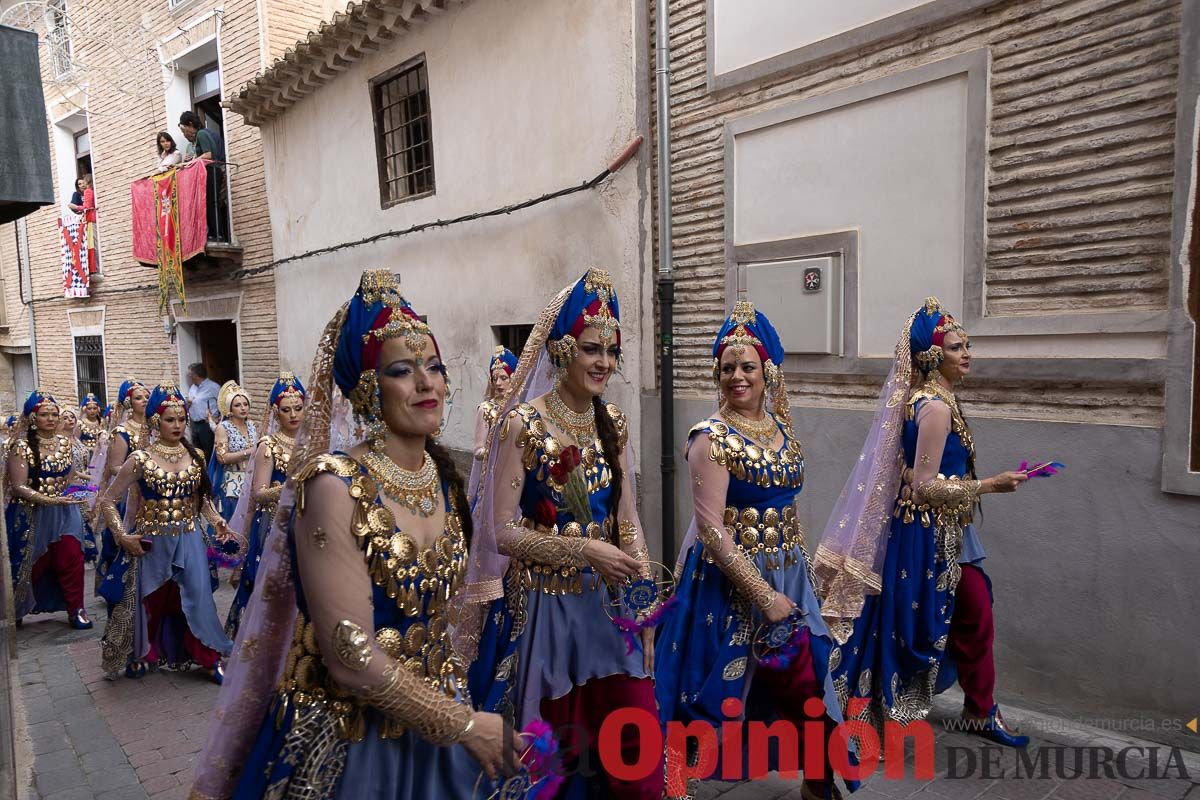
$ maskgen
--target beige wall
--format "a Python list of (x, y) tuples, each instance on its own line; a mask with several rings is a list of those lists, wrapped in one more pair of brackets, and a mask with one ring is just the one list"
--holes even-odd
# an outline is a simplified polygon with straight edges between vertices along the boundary
[[(637, 95), (630, 4), (614, 0), (532, 0), (519, 4), (487, 2), (466, 3), (398, 38), (290, 108), (264, 127), (275, 251), (281, 257), (416, 224), (499, 207), (582, 182), (607, 165), (637, 134)], [(400, 273), (405, 295), (430, 321), (449, 364), (455, 394), (445, 440), (453, 447), (469, 449), (475, 408), (485, 388), (487, 359), (495, 345), (491, 325), (530, 323), (554, 293), (594, 265), (612, 270), (622, 302), (623, 327), (631, 332), (624, 373), (611, 394), (634, 418), (645, 344), (637, 334), (643, 259), (638, 171), (646, 169), (647, 148), (601, 188), (509, 215), (399, 238), (285, 265), (276, 275), (282, 365), (306, 374), (320, 330), (339, 304), (352, 294), (363, 269), (385, 267)], [(381, 210), (368, 80), (423, 52), (428, 63), (437, 194)]]

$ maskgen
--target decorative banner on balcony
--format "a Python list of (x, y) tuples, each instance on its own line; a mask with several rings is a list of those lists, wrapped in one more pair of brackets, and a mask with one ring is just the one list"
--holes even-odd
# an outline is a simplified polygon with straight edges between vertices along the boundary
[(207, 238), (206, 201), (206, 168), (203, 162), (198, 161), (134, 182), (131, 187), (133, 234), (133, 255), (139, 262), (156, 265), (159, 271), (159, 295), (160, 311), (166, 311), (172, 287), (186, 306), (183, 270), (183, 262), (203, 252)]
[(58, 221), (61, 250), (64, 298), (87, 298), (89, 294), (89, 251), (86, 240), (86, 227), (84, 218), (79, 215), (67, 214)]

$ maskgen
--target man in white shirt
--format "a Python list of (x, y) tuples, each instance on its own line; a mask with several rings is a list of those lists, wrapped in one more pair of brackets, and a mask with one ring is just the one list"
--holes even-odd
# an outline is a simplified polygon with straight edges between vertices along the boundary
[(217, 399), (220, 388), (218, 384), (208, 378), (207, 371), (203, 363), (194, 363), (189, 366), (187, 375), (190, 385), (188, 392), (191, 441), (204, 455), (206, 459), (211, 459), (211, 454), (214, 443), (214, 433), (209, 421), (210, 417), (215, 419), (218, 415)]

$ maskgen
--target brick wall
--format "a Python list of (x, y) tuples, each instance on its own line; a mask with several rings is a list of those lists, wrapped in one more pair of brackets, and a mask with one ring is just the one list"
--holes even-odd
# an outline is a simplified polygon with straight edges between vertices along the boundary
[[(88, 107), (103, 278), (88, 300), (63, 300), (56, 222), (62, 199), (28, 217), (39, 378), (42, 386), (66, 400), (75, 396), (73, 343), (67, 310), (104, 307), (107, 385), (111, 396), (127, 375), (154, 382), (177, 365), (177, 349), (164, 330), (158, 307), (156, 270), (135, 263), (131, 254), (130, 183), (148, 174), (155, 164), (154, 134), (166, 126), (166, 100), (160, 84), (147, 90), (143, 81), (119, 79), (129, 67), (109, 48), (82, 37), (75, 41), (75, 58), (92, 73), (119, 77), (88, 81), (85, 73), (70, 83), (89, 85)], [(145, 4), (131, 0), (105, 0), (84, 5), (73, 25), (142, 26), (151, 45), (167, 39), (182, 27), (189, 30), (182, 43), (177, 39), (164, 49), (172, 52), (202, 38), (213, 26), (212, 20), (188, 28), (215, 7), (223, 7), (218, 43), (226, 93), (252, 77), (260, 68), (260, 32), (256, 0), (188, 3), (172, 15), (165, 0)], [(242, 378), (260, 403), (278, 372), (274, 280), (271, 271), (233, 282), (227, 270), (184, 270), (188, 298), (242, 292), (240, 323)], [(225, 112), (227, 159), (238, 166), (231, 168), (233, 232), (243, 251), (243, 268), (252, 268), (270, 263), (272, 251), (259, 130), (245, 125), (238, 114)], [(10, 324), (7, 334), (0, 328), (0, 347), (28, 337), (25, 309), (19, 303), (12, 225), (0, 227), (0, 269), (4, 279), (4, 301)], [(279, 0), (267, 0), (267, 15), (289, 20), (278, 33), (285, 37), (318, 22), (320, 9), (296, 8)], [(55, 105), (62, 97), (43, 64), (48, 105)]]
[[(1013, 0), (921, 33), (912, 33), (788, 73), (713, 94), (706, 87), (706, 0), (672, 0), (670, 14), (673, 240), (677, 287), (675, 315), (676, 385), (681, 395), (708, 396), (711, 341), (725, 310), (723, 124), (732, 119), (815, 96), (983, 47), (991, 50), (987, 215), (986, 310), (992, 314), (1052, 313), (1120, 309), (1162, 310), (1166, 305), (1175, 103), (1181, 6), (1176, 0)], [(1162, 423), (1162, 384), (1134, 383), (1115, 376), (1102, 384), (974, 383), (964, 393), (978, 414), (1151, 425)], [(875, 401), (879, 380), (862, 377), (789, 375), (796, 403), (861, 408)], [(648, 47), (654, 43), (652, 1)]]

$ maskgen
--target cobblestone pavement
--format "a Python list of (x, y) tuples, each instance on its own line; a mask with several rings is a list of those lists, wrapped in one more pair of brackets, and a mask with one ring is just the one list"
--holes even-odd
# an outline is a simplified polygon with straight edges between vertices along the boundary
[[(76, 632), (65, 623), (65, 614), (30, 616), (18, 633), (20, 688), (28, 734), (26, 755), (32, 755), (32, 781), (19, 800), (170, 800), (187, 797), (195, 758), (207, 734), (208, 714), (215, 702), (218, 688), (201, 669), (188, 672), (157, 671), (140, 680), (105, 681), (100, 668), (99, 643), (105, 617), (103, 602), (90, 597), (89, 613), (96, 629)], [(224, 572), (222, 585), (215, 598), (222, 621), (234, 594)], [(86, 579), (90, 594), (92, 572), (89, 567)]]
[[(196, 757), (207, 733), (208, 715), (219, 689), (200, 670), (182, 673), (159, 671), (139, 680), (104, 681), (99, 664), (99, 641), (104, 619), (103, 604), (93, 599), (89, 612), (97, 624), (94, 631), (75, 631), (66, 626), (64, 614), (33, 617), (18, 631), (21, 695), (28, 734), (18, 745), (32, 761), (31, 781), (18, 800), (169, 800), (186, 797)], [(913, 779), (910, 754), (904, 780), (886, 780), (878, 771), (853, 798), (866, 800), (1072, 800), (1200, 800), (1200, 755), (1185, 751), (1180, 754), (1189, 778), (1180, 778), (1176, 768), (1167, 779), (1083, 778), (1074, 770), (1076, 748), (1083, 747), (1086, 765), (1090, 748), (1147, 747), (1149, 743), (1085, 733), (1035, 735), (1028, 759), (1034, 763), (1043, 749), (1051, 767), (1049, 778), (1018, 776), (1020, 763), (1014, 751), (988, 746), (980, 739), (946, 729), (938, 720), (952, 717), (961, 698), (942, 696), (935, 708), (934, 727), (937, 736), (934, 779)], [(799, 784), (770, 779), (740, 784), (705, 782), (696, 789), (696, 800), (800, 800)], [(956, 753), (961, 774), (967, 749), (976, 757), (975, 777), (947, 777), (947, 753)], [(234, 593), (224, 579), (216, 600), (222, 620)], [(1014, 709), (1007, 715), (1034, 734), (1038, 717), (1022, 715)], [(1058, 747), (1066, 747), (1066, 771), (1059, 776), (1053, 766)], [(979, 777), (985, 751), (993, 765), (990, 777)], [(1159, 747), (1158, 769), (1161, 773), (1169, 748)], [(1137, 760), (1132, 758), (1124, 774), (1137, 774)]]

